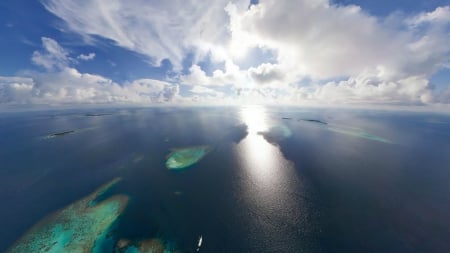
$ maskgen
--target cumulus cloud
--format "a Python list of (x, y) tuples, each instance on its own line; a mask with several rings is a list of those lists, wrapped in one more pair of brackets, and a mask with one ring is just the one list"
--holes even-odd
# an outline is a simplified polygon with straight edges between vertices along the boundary
[(47, 70), (51, 70), (60, 69), (67, 66), (70, 60), (68, 51), (63, 48), (54, 40), (50, 38), (43, 37), (41, 38), (43, 47), (42, 51), (34, 51), (31, 59), (33, 63), (46, 69)]
[(21, 104), (26, 104), (30, 102), (31, 94), (31, 90), (33, 89), (34, 83), (31, 78), (19, 77), (6, 77), (0, 76), (0, 104), (10, 103)]
[(174, 100), (179, 93), (179, 89), (178, 85), (156, 80), (148, 79), (141, 79), (121, 85), (107, 78), (97, 75), (82, 73), (73, 68), (65, 68), (57, 72), (47, 73), (33, 73), (31, 78), (4, 77), (0, 77), (0, 103), (20, 103), (25, 104), (29, 103), (38, 104), (78, 104), (83, 103), (108, 104), (112, 103), (127, 104), (141, 104), (160, 103)]
[[(251, 87), (255, 85), (276, 86), (297, 95), (302, 94), (301, 99), (307, 98), (324, 102), (337, 102), (344, 103), (351, 102), (394, 103), (430, 103), (437, 97), (429, 85), (429, 79), (438, 70), (447, 66), (450, 58), (450, 35), (447, 18), (450, 7), (439, 7), (430, 13), (421, 13), (404, 20), (397, 20), (397, 24), (391, 24), (368, 14), (355, 5), (342, 6), (334, 5), (328, 1), (298, 0), (294, 1), (280, 0), (261, 0), (258, 5), (254, 5), (249, 9), (238, 8), (232, 4), (227, 5), (226, 10), (230, 17), (230, 36), (228, 65), (234, 66), (234, 71), (214, 72), (209, 76), (197, 65), (191, 66), (189, 75), (182, 76), (183, 83), (204, 85), (227, 84), (221, 77), (227, 76), (226, 80), (243, 87)], [(275, 63), (261, 61), (259, 65), (241, 70), (232, 59), (236, 59), (255, 48), (269, 49), (276, 59)], [(428, 26), (424, 28), (410, 26), (412, 19), (417, 23), (427, 22)], [(311, 79), (313, 84), (302, 88), (303, 79)], [(331, 79), (346, 80), (339, 82), (322, 81)], [(290, 86), (300, 86), (297, 90)]]
[[(265, 0), (245, 11), (239, 11), (231, 5), (227, 9), (231, 19), (231, 32), (237, 36), (236, 40), (245, 41), (248, 47), (265, 47), (273, 49), (276, 53), (278, 63), (286, 71), (295, 71), (299, 77), (308, 76), (318, 79), (323, 79), (347, 76), (354, 76), (366, 71), (382, 68), (388, 70), (383, 73), (385, 79), (425, 74), (446, 60), (449, 51), (448, 40), (448, 34), (436, 34), (430, 33), (416, 34), (414, 30), (398, 30), (382, 24), (377, 18), (370, 16), (354, 5), (342, 6), (333, 5), (329, 1), (303, 0)], [(242, 40), (242, 35), (251, 38)]]
[(209, 95), (217, 97), (224, 97), (225, 94), (224, 93), (211, 88), (206, 87), (196, 85), (198, 86), (194, 86), (190, 91), (195, 94), (205, 95)]
[(93, 60), (95, 58), (96, 54), (94, 53), (88, 53), (90, 54), (85, 55), (87, 54), (81, 54), (77, 56), (77, 60), (78, 59), (86, 61)]
[[(450, 39), (448, 27), (441, 27), (447, 17), (448, 7), (438, 8), (432, 12), (419, 14), (411, 19), (420, 22), (429, 22), (429, 27), (420, 29), (402, 24), (390, 25), (375, 17), (369, 15), (357, 6), (351, 5), (335, 5), (326, 0), (297, 0), (293, 1), (283, 0), (263, 0), (248, 10), (240, 10), (229, 3), (227, 10), (230, 16), (230, 27), (232, 38), (236, 45), (244, 46), (248, 49), (259, 47), (270, 49), (276, 56), (276, 64), (263, 63), (255, 68), (250, 68), (248, 72), (254, 81), (264, 84), (269, 81), (282, 80), (286, 84), (299, 84), (303, 78), (312, 79), (314, 85), (290, 91), (299, 94), (302, 99), (317, 99), (323, 102), (430, 103), (433, 98), (428, 82), (431, 75), (444, 66), (450, 58)], [(347, 80), (340, 82), (322, 82), (331, 79), (342, 79)]]
[(253, 67), (248, 70), (248, 72), (251, 78), (257, 83), (263, 84), (272, 83), (276, 83), (283, 82), (286, 75), (280, 70), (278, 66), (273, 64), (268, 63), (264, 63), (255, 68)]
[[(144, 104), (170, 102), (175, 100), (179, 94), (179, 85), (158, 80), (148, 79), (140, 79), (120, 84), (102, 76), (94, 74), (82, 73), (69, 65), (73, 61), (69, 56), (68, 52), (54, 40), (46, 37), (42, 38), (42, 50), (34, 52), (31, 59), (34, 63), (45, 68), (47, 72), (41, 72), (25, 71), (26, 77), (4, 77), (0, 76), (0, 104), (70, 104), (93, 103), (110, 104), (108, 103), (137, 104)], [(86, 58), (93, 58), (96, 54), (90, 54)]]
[(359, 77), (357, 78), (351, 78), (347, 80), (338, 82), (329, 82), (324, 85), (318, 85), (308, 88), (303, 87), (297, 90), (298, 99), (304, 101), (314, 101), (327, 104), (340, 103), (358, 103), (365, 104), (369, 103), (390, 104), (409, 104), (413, 105), (426, 104), (431, 102), (433, 98), (431, 90), (428, 87), (428, 80), (421, 77), (410, 77), (395, 81), (378, 81), (374, 82), (369, 78)]
[(238, 66), (231, 61), (227, 61), (225, 65), (225, 69), (223, 70), (218, 69), (213, 72), (212, 75), (207, 75), (204, 70), (202, 70), (200, 66), (195, 64), (190, 67), (189, 71), (190, 73), (186, 75), (181, 75), (180, 80), (182, 84), (189, 85), (217, 86), (232, 85), (237, 87), (249, 85), (250, 81), (247, 75), (246, 71), (241, 70)]

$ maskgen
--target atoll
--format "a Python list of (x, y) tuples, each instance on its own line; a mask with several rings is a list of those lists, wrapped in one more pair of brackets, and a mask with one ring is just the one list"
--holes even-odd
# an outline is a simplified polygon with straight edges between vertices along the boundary
[(196, 163), (200, 160), (212, 150), (211, 146), (205, 145), (200, 146), (195, 146), (191, 147), (183, 148), (172, 149), (170, 154), (167, 157), (166, 166), (168, 169), (177, 170), (184, 169)]
[(116, 195), (99, 202), (95, 201), (117, 183), (121, 179), (116, 179), (111, 182), (103, 186), (93, 193), (86, 197), (54, 213), (49, 215), (36, 224), (8, 249), (7, 252), (14, 253), (32, 252), (36, 253), (53, 252), (97, 252), (96, 247), (102, 244), (102, 240), (106, 237), (109, 229), (123, 211), (128, 203), (128, 197), (123, 195)]

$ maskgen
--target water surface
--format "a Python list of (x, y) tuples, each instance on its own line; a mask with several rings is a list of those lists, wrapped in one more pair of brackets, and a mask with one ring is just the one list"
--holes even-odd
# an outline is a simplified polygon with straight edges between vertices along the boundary
[[(30, 228), (48, 215), (82, 199), (116, 177), (123, 178), (105, 198), (121, 193), (129, 197), (128, 205), (110, 233), (112, 243), (125, 239), (136, 243), (154, 238), (181, 252), (195, 252), (201, 236), (202, 242), (199, 252), (448, 252), (450, 248), (450, 137), (450, 116), (434, 114), (292, 108), (269, 108), (250, 106), (239, 108), (172, 108), (83, 110), (7, 113), (0, 114), (0, 197), (2, 204), (0, 211), (0, 252), (5, 251)], [(183, 170), (167, 170), (167, 156), (175, 149), (211, 146), (210, 151)]]

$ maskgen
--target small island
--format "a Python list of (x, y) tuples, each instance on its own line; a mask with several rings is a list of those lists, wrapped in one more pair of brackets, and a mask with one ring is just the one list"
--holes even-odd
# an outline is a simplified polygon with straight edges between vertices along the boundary
[(75, 133), (75, 130), (69, 130), (71, 131), (67, 131), (55, 133), (47, 135), (48, 138), (52, 138), (59, 137), (66, 135)]
[(302, 121), (308, 122), (321, 124), (326, 125), (329, 123), (320, 120), (314, 119), (299, 119)]
[(200, 160), (212, 150), (211, 146), (205, 145), (200, 146), (192, 146), (192, 147), (172, 149), (170, 154), (167, 156), (166, 167), (172, 170), (179, 170), (184, 169), (196, 163)]
[(98, 117), (112, 115), (112, 113), (88, 113), (83, 116), (90, 117)]

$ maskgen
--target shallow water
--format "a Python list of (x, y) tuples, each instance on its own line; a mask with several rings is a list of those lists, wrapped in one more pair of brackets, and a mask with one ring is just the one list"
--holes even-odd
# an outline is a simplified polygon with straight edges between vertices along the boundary
[[(123, 178), (105, 199), (116, 194), (126, 194), (129, 198), (128, 206), (110, 233), (112, 243), (122, 238), (136, 243), (151, 238), (159, 239), (172, 249), (187, 253), (196, 251), (201, 236), (202, 242), (199, 252), (448, 252), (450, 246), (450, 116), (435, 114), (292, 108), (266, 108), (253, 106), (240, 108), (172, 108), (65, 111), (0, 114), (0, 198), (3, 204), (0, 213), (0, 252), (5, 251), (30, 228), (46, 216), (87, 196), (103, 184), (117, 177)], [(166, 169), (166, 159), (171, 149), (210, 145), (211, 151), (186, 170), (175, 171)], [(75, 131), (50, 138), (44, 137), (69, 131)], [(321, 124), (301, 119), (314, 119), (328, 124)]]

